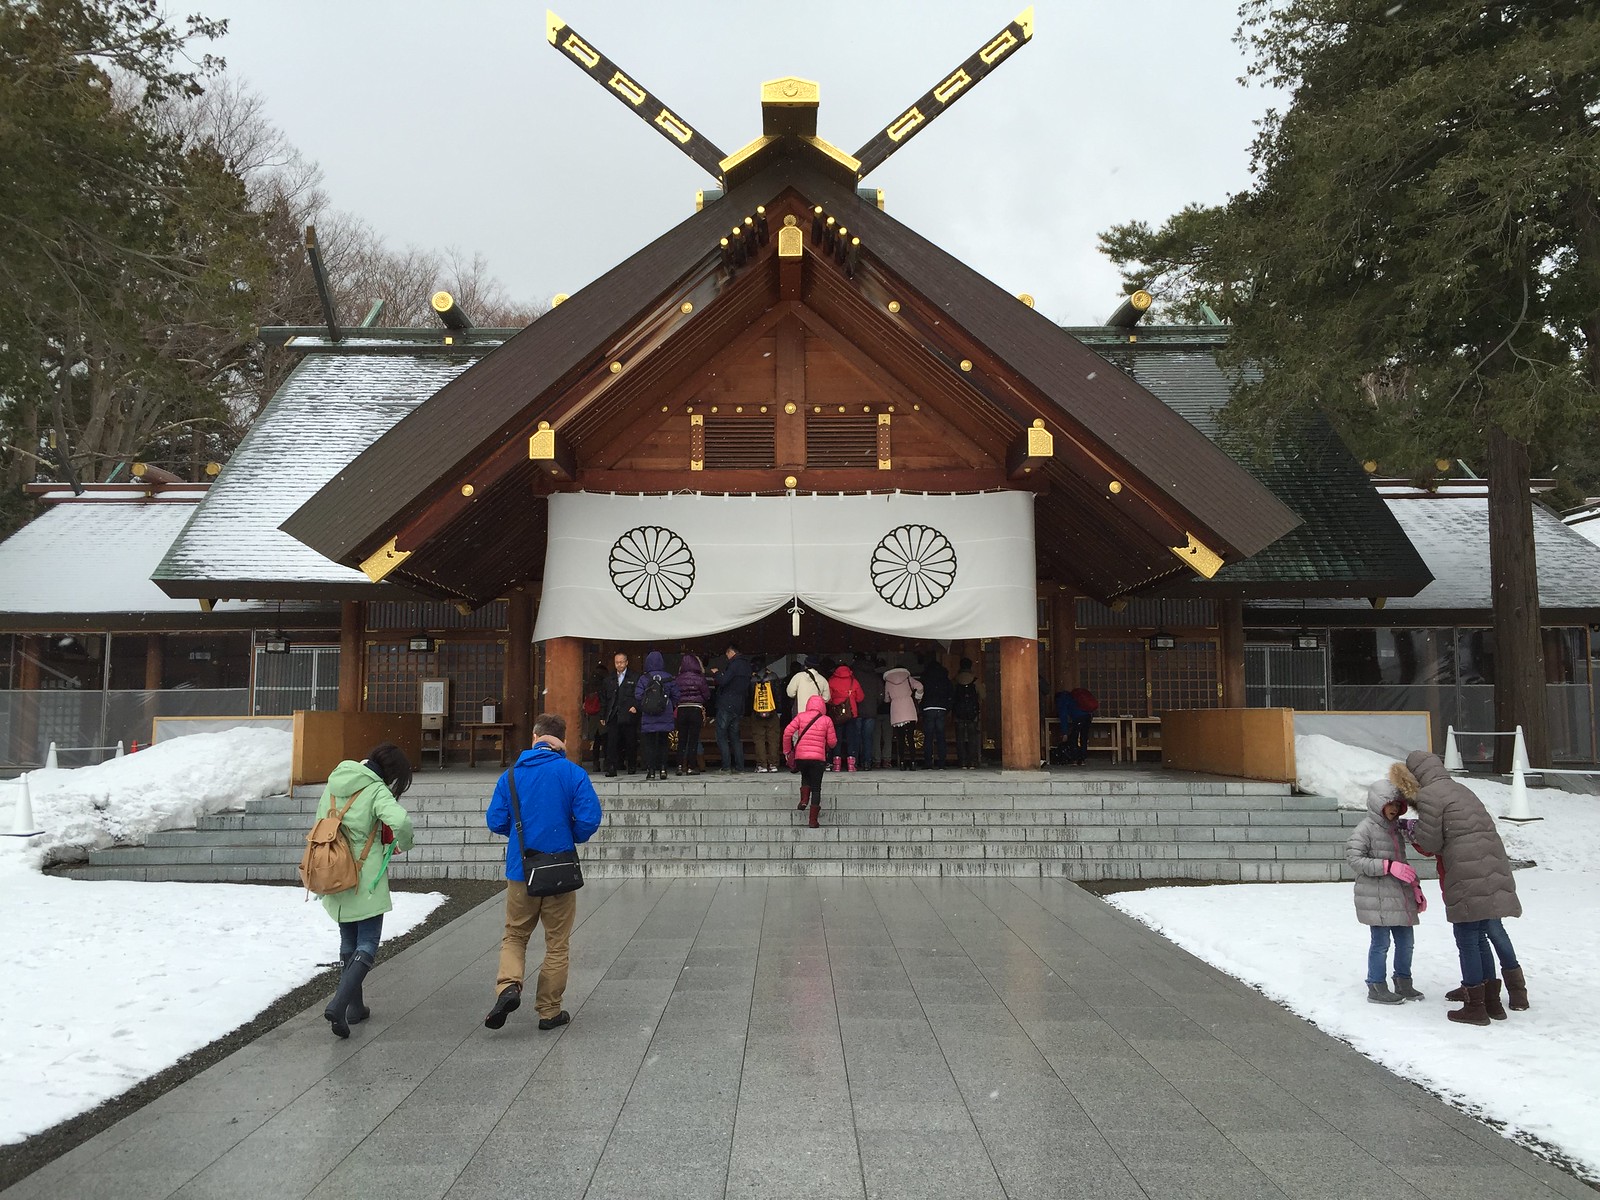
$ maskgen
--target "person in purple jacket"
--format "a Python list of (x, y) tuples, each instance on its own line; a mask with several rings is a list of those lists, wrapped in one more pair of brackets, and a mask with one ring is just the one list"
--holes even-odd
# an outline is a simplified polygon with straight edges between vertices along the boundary
[(681, 657), (679, 669), (674, 681), (677, 689), (676, 723), (678, 736), (678, 753), (677, 774), (696, 776), (701, 773), (701, 740), (707, 706), (711, 699), (711, 688), (706, 678), (701, 660), (694, 653), (684, 653)]
[(644, 669), (635, 686), (635, 704), (639, 714), (643, 757), (646, 770), (646, 781), (665, 780), (668, 735), (674, 728), (678, 691), (673, 676), (665, 671), (663, 655), (653, 649), (647, 655)]

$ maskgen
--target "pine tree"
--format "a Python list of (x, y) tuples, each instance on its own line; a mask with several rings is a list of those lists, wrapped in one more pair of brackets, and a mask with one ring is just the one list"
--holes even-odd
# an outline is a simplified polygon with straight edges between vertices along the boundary
[(1252, 75), (1288, 91), (1288, 105), (1267, 113), (1253, 147), (1253, 185), (1221, 207), (1185, 209), (1159, 229), (1132, 222), (1101, 236), (1129, 284), (1153, 285), (1180, 316), (1207, 304), (1233, 324), (1228, 358), (1261, 368), (1238, 387), (1225, 415), (1232, 426), (1263, 441), (1314, 406), (1327, 413), (1354, 448), (1397, 472), (1423, 477), (1442, 459), (1485, 463), (1489, 480), (1497, 729), (1524, 725), (1533, 762), (1549, 762), (1529, 483), (1531, 449), (1541, 464), (1592, 465), (1600, 415), (1600, 7), (1590, 0), (1247, 0), (1240, 36), (1253, 53)]

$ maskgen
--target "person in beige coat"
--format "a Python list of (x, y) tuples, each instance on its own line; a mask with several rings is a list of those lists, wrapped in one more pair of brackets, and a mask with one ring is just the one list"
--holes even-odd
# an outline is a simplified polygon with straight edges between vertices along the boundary
[[(1491, 815), (1471, 789), (1452, 778), (1437, 755), (1417, 751), (1391, 769), (1391, 780), (1417, 811), (1417, 822), (1410, 839), (1418, 850), (1437, 859), (1447, 918), (1453, 927), (1461, 967), (1463, 1007), (1447, 1014), (1451, 1021), (1485, 1026), (1506, 1016), (1489, 937), (1490, 922), (1522, 914), (1508, 854)], [(1513, 1007), (1527, 1007), (1525, 983), (1520, 967), (1505, 972)]]

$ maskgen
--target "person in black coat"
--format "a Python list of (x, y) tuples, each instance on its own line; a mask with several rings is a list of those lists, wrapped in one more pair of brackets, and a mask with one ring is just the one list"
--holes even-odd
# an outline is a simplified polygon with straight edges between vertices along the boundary
[(635, 692), (640, 674), (630, 666), (628, 656), (619, 651), (613, 658), (613, 669), (604, 676), (601, 683), (601, 718), (607, 752), (606, 777), (615, 777), (621, 768), (629, 774), (636, 773), (639, 737), (639, 719)]
[(751, 664), (731, 642), (726, 649), (724, 663), (713, 669), (711, 680), (716, 690), (715, 705), (716, 734), (723, 770), (742, 773), (745, 768), (741, 722), (751, 706)]
[(948, 671), (933, 652), (924, 655), (920, 677), (923, 687), (921, 714), (924, 738), (923, 764), (925, 769), (942, 769), (946, 768), (948, 751), (946, 718), (953, 696), (953, 687)]

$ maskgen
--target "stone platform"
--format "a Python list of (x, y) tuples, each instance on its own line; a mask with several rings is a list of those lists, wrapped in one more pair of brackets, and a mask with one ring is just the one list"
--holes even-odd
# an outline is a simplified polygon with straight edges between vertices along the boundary
[[(880, 1197), (967, 1200), (1144, 1200), (1281, 1198), (1444, 1200), (1593, 1198), (1588, 1187), (1374, 1064), (1063, 880), (722, 879), (595, 881), (580, 897), (566, 1029), (541, 1034), (526, 1006), (499, 1033), (484, 1030), (502, 927), (502, 902), (493, 900), (379, 967), (367, 983), (373, 1018), (339, 1042), (313, 1007), (5, 1192), (5, 1200), (692, 1200)], [(1349, 958), (1356, 988), (1365, 945), (1353, 923), (1329, 947)], [(219, 988), (226, 987), (227, 956), (218, 952)], [(1435, 995), (1448, 981), (1418, 979)]]

